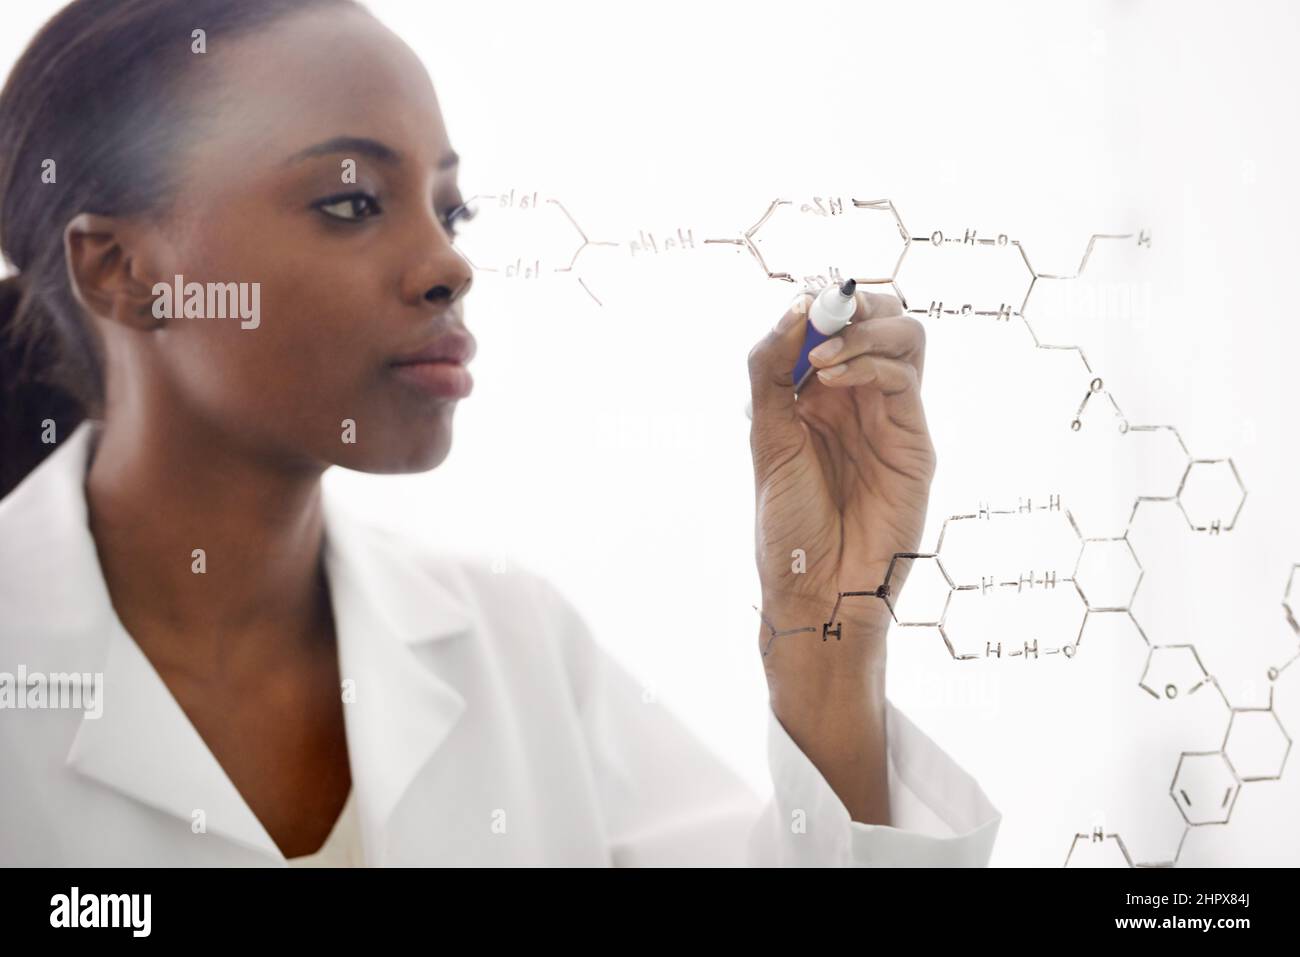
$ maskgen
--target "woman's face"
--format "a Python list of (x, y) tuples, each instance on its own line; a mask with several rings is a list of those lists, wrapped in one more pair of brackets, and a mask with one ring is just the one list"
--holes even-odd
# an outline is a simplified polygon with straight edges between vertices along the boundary
[[(149, 282), (260, 283), (260, 321), (255, 329), (233, 319), (177, 318), (133, 341), (131, 349), (147, 349), (147, 361), (129, 363), (154, 378), (148, 398), (171, 403), (168, 414), (193, 418), (262, 454), (293, 465), (338, 465), (366, 471), (401, 472), (432, 469), (448, 454), (453, 413), (468, 373), (446, 364), (393, 365), (398, 360), (457, 337), (472, 354), (473, 340), (463, 326), (463, 296), (471, 282), (471, 268), (452, 246), (446, 220), (461, 204), (455, 161), (430, 79), (414, 53), (363, 10), (323, 9), (279, 20), (261, 32), (208, 44), (214, 83), (199, 96), (196, 133), (180, 150), (180, 193), (158, 228), (144, 237)], [(346, 442), (345, 419), (355, 423), (354, 442)], [(345, 180), (345, 160), (355, 165), (355, 181)]]

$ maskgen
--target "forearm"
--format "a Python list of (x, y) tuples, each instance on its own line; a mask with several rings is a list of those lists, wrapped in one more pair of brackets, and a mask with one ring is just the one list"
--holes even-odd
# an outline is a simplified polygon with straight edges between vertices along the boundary
[[(818, 630), (785, 636), (773, 643), (764, 659), (772, 710), (790, 736), (826, 780), (848, 810), (853, 822), (890, 825), (885, 716), (885, 636), (888, 618), (841, 621), (841, 637), (823, 641), (817, 614), (789, 609), (771, 609), (767, 614), (785, 622), (816, 624)], [(761, 641), (769, 640), (765, 628)]]

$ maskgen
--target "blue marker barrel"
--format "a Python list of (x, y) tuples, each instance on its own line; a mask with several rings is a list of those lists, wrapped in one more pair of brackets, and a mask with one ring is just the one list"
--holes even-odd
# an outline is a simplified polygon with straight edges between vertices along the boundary
[(797, 389), (803, 385), (803, 380), (812, 372), (813, 368), (808, 358), (809, 353), (819, 344), (829, 339), (831, 335), (820, 333), (810, 321), (806, 325), (806, 334), (798, 362), (794, 368), (793, 379)]
[(817, 297), (810, 308), (805, 337), (798, 361), (793, 371), (794, 391), (798, 392), (815, 371), (808, 358), (810, 351), (823, 342), (841, 332), (851, 319), (856, 307), (855, 291), (856, 283), (854, 279), (850, 279), (838, 286), (828, 285)]

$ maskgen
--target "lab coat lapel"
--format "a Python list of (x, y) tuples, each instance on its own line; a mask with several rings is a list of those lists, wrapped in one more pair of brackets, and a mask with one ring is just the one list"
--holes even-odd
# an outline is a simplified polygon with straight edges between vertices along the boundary
[(417, 775), (434, 757), (466, 710), (466, 698), (445, 678), (446, 663), (473, 629), (473, 614), (449, 588), (401, 554), (377, 532), (359, 527), (325, 496), (327, 574), (330, 581), (344, 692), (346, 731), (368, 864), (383, 865), (394, 837), (408, 844), (411, 838), (388, 833), (388, 822)]
[[(189, 824), (196, 841), (213, 832), (277, 860), (284, 860), (277, 847), (237, 790), (154, 668), (123, 626), (114, 611), (87, 522), (84, 481), (93, 434), (92, 423), (84, 421), (42, 465), (29, 486), (19, 490), (24, 497), (22, 512), (43, 528), (46, 557), (55, 559), (63, 574), (51, 576), (34, 569), (24, 589), (42, 616), (37, 622), (49, 644), (67, 643), (89, 668), (102, 673), (102, 715), (82, 718), (65, 758), (70, 769)], [(20, 565), (14, 572), (24, 576), (28, 569)]]
[(215, 833), (280, 861), (282, 854), (134, 640), (115, 620), (109, 627), (108, 647), (103, 665), (103, 713), (98, 719), (83, 718), (67, 756), (67, 764), (78, 772), (190, 824), (196, 836)]

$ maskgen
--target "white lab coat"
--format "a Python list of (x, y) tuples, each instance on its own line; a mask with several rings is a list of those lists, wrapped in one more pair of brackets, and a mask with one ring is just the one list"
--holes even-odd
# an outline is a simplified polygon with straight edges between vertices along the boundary
[[(769, 709), (765, 709), (774, 795), (764, 802), (662, 705), (644, 701), (642, 687), (595, 642), (575, 608), (542, 577), (523, 571), (495, 574), (479, 560), (435, 555), (351, 519), (326, 495), (326, 553), (342, 678), (354, 682), (355, 700), (342, 705), (366, 865), (986, 865), (1001, 818), (973, 779), (890, 703), (887, 707), (888, 773), (894, 827), (857, 822)], [(0, 504), (0, 674), (103, 673), (102, 711), (0, 709), (0, 865), (284, 866), (286, 860), (116, 616), (88, 529), (83, 485), (93, 425), (80, 427)]]

